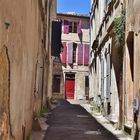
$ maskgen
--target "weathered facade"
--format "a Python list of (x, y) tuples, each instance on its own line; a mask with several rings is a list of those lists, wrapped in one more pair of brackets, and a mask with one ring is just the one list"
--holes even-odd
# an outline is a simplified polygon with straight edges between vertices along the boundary
[(52, 43), (51, 45), (52, 41), (51, 39), (52, 35), (52, 21), (55, 20), (56, 20), (56, 0), (50, 0), (48, 1), (47, 16), (47, 32), (48, 30), (46, 37), (47, 44), (46, 45), (47, 47), (45, 48), (48, 48), (47, 51), (48, 54), (47, 59), (48, 62), (46, 63), (48, 64), (47, 71), (48, 74), (47, 79), (47, 96), (49, 101), (52, 96), (52, 74), (53, 64), (53, 60), (51, 54), (51, 47)]
[(1, 0), (0, 3), (0, 140), (21, 140), (25, 139), (29, 137), (32, 126), (32, 119), (38, 116), (43, 105), (46, 104), (47, 84), (47, 80), (49, 68), (50, 54), (50, 32), (51, 28), (50, 23), (51, 23), (50, 19), (52, 18), (55, 13), (55, 0), (50, 0), (46, 1), (44, 0), (40, 1), (36, 0), (15, 0), (11, 2), (8, 0)]
[(112, 121), (117, 123), (119, 127), (120, 127), (133, 136), (137, 140), (140, 129), (139, 104), (140, 100), (139, 95), (140, 84), (139, 71), (139, 51), (140, 53), (139, 46), (139, 19), (140, 9), (139, 11), (140, 2), (137, 0), (133, 1), (125, 0), (120, 1), (118, 0), (99, 1), (93, 0), (91, 3), (91, 38), (90, 61), (90, 98), (93, 100), (95, 108), (103, 114), (107, 118), (112, 122)]
[(139, 95), (140, 97), (140, 77), (139, 79), (140, 72), (139, 74), (140, 64), (139, 60), (140, 54), (140, 42), (139, 44), (140, 37), (139, 33), (140, 25), (140, 16), (139, 18), (140, 11), (139, 6), (140, 8), (140, 2), (139, 0), (131, 1), (126, 0), (126, 40), (124, 56), (124, 81), (123, 79), (124, 87), (124, 92), (125, 96), (124, 105), (124, 124), (131, 129), (131, 134), (133, 134), (133, 130), (137, 130), (136, 136), (136, 140), (138, 139), (137, 135), (140, 131), (140, 114), (139, 116), (140, 109), (139, 105), (140, 100)]
[[(62, 21), (62, 42), (63, 46), (61, 55), (59, 60), (58, 58), (54, 59), (54, 63), (58, 60), (60, 62), (55, 65), (54, 64), (53, 83), (53, 88), (54, 92), (53, 93), (53, 97), (58, 97), (68, 99), (85, 99), (88, 94), (88, 69), (89, 49), (89, 18), (88, 16), (84, 16), (68, 14), (57, 14), (57, 19)], [(59, 83), (58, 84), (56, 88), (55, 82)]]
[[(116, 23), (117, 25), (116, 20), (123, 20), (123, 12), (124, 6), (123, 1), (119, 0), (95, 0), (91, 1), (91, 16), (90, 23), (91, 21), (90, 39), (91, 43), (90, 54), (90, 87), (89, 96), (92, 101), (93, 101), (94, 107), (97, 111), (101, 112), (104, 116), (112, 122), (118, 124), (118, 126), (122, 126), (122, 115), (123, 111), (122, 109), (123, 99), (122, 95), (123, 95), (122, 81), (123, 67), (123, 51), (124, 45), (123, 41), (119, 41), (116, 30), (117, 30), (115, 25)], [(124, 27), (122, 27), (122, 30), (124, 30)]]

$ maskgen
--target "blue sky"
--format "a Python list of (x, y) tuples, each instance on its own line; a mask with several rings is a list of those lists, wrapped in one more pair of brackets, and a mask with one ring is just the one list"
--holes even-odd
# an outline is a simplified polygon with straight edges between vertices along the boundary
[(62, 13), (72, 12), (76, 12), (78, 14), (89, 14), (90, 8), (90, 0), (57, 0), (57, 12)]

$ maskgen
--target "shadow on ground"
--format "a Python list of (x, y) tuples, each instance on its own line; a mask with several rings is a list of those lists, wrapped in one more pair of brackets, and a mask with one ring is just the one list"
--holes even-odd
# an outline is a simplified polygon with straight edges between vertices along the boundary
[(60, 104), (54, 109), (53, 109), (47, 119), (47, 122), (45, 122), (49, 125), (49, 129), (48, 127), (44, 140), (118, 140), (117, 137), (116, 137), (102, 126), (83, 108), (79, 105), (72, 105), (68, 102), (64, 100), (60, 102)]

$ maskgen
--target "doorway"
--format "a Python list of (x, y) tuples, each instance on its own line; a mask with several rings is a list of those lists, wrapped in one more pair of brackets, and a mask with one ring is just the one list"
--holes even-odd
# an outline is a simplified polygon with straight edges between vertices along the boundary
[(68, 99), (74, 99), (75, 83), (75, 74), (66, 74), (66, 76), (65, 80), (66, 78), (65, 83), (65, 98)]

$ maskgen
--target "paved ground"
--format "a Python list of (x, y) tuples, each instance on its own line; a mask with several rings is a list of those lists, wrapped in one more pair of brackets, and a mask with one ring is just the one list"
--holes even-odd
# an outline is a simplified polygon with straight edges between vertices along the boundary
[(102, 126), (84, 109), (79, 105), (72, 105), (68, 102), (66, 101), (62, 101), (59, 106), (54, 109), (51, 113), (48, 118), (47, 123), (49, 126), (46, 133), (45, 138), (44, 140), (117, 140), (117, 138)]

